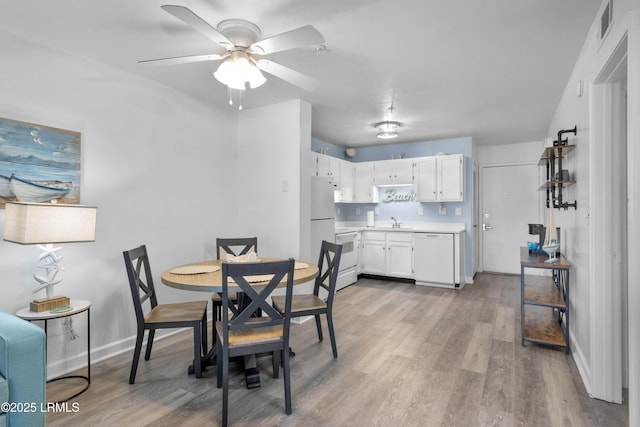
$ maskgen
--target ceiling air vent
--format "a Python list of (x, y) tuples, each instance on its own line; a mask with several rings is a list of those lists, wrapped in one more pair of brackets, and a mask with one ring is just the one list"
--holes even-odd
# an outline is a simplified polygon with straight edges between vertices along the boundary
[(602, 40), (606, 35), (609, 29), (612, 22), (613, 10), (613, 0), (609, 0), (604, 8), (600, 18), (600, 39)]

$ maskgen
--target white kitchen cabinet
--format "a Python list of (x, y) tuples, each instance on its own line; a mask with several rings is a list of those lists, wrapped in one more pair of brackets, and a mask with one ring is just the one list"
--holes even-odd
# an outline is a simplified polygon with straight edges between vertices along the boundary
[(462, 154), (438, 156), (421, 158), (416, 161), (417, 200), (424, 202), (439, 202), (460, 201), (464, 201), (464, 158)]
[(385, 233), (364, 232), (362, 238), (362, 248), (361, 253), (362, 261), (362, 265), (361, 269), (362, 273), (380, 275), (386, 275), (386, 248)]
[(464, 201), (464, 159), (462, 154), (456, 155), (438, 156), (438, 201)]
[(359, 163), (354, 163), (355, 167), (354, 186), (354, 201), (361, 203), (378, 203), (378, 194), (374, 187), (374, 162), (361, 162)]
[(312, 174), (319, 177), (325, 177), (330, 179), (331, 183), (338, 187), (340, 183), (340, 168), (339, 163), (340, 159), (330, 156), (318, 153), (313, 153), (314, 157), (314, 164), (315, 168)]
[(339, 174), (340, 178), (339, 189), (339, 202), (353, 202), (355, 195), (355, 178), (354, 163), (347, 161), (343, 160), (339, 160), (338, 164), (339, 166)]
[(413, 241), (411, 233), (397, 232), (387, 233), (387, 275), (392, 277), (413, 278)]
[(417, 201), (428, 202), (437, 201), (437, 161), (436, 157), (424, 157), (426, 158), (421, 158), (416, 161), (416, 172), (417, 194)]
[(362, 273), (394, 277), (409, 278), (413, 278), (413, 240), (412, 233), (394, 232), (364, 231), (362, 237)]
[(394, 159), (390, 160), (376, 161), (374, 171), (374, 183), (376, 186), (399, 185), (411, 185), (414, 183), (413, 164), (413, 159)]

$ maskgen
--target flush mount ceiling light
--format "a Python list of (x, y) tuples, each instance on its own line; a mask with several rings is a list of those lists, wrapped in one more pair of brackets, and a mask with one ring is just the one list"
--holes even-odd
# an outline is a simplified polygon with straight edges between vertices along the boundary
[(378, 130), (377, 137), (381, 139), (391, 139), (395, 138), (399, 136), (398, 130), (400, 127), (400, 123), (395, 121), (386, 121), (375, 124), (375, 128)]

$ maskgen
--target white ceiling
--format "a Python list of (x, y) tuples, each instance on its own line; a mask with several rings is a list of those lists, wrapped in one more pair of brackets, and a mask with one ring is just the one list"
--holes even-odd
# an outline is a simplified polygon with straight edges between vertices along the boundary
[(270, 55), (270, 59), (320, 80), (320, 87), (311, 94), (269, 75), (265, 85), (244, 94), (244, 109), (300, 97), (313, 105), (313, 136), (348, 148), (388, 143), (376, 138), (373, 124), (387, 119), (389, 105), (394, 104), (392, 119), (402, 123), (398, 143), (470, 136), (479, 144), (499, 144), (543, 140), (547, 127), (602, 0), (189, 0), (0, 0), (0, 28), (48, 45), (90, 58), (185, 91), (205, 102), (227, 108), (227, 90), (212, 75), (219, 63), (206, 62), (160, 67), (138, 65), (137, 60), (217, 52), (212, 41), (159, 8), (163, 4), (185, 5), (215, 27), (223, 19), (240, 18), (254, 22), (261, 28), (263, 39), (311, 23), (325, 37), (327, 50), (318, 54), (314, 48), (292, 50)]

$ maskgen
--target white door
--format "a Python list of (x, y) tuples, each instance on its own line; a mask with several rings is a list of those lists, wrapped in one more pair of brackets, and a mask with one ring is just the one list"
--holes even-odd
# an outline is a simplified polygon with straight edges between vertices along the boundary
[(520, 247), (526, 246), (527, 241), (533, 241), (537, 238), (528, 234), (528, 223), (543, 224), (543, 201), (539, 190), (540, 182), (539, 174), (541, 169), (535, 163), (526, 165), (488, 166), (482, 168), (482, 193), (481, 216), (480, 220), (482, 237), (482, 271), (520, 274)]

